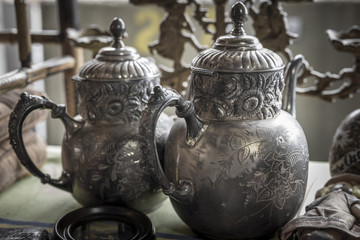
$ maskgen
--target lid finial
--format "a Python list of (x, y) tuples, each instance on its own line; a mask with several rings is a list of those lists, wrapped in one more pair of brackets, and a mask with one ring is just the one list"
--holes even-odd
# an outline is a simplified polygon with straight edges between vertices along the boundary
[(232, 6), (231, 13), (231, 18), (233, 22), (234, 26), (234, 27), (231, 32), (232, 35), (237, 36), (244, 35), (246, 34), (244, 29), (243, 26), (248, 17), (248, 11), (245, 5), (240, 1), (238, 1)]
[(126, 34), (126, 30), (124, 21), (121, 18), (115, 17), (111, 23), (110, 27), (109, 29), (114, 38), (114, 43), (113, 41), (112, 47), (117, 48), (121, 48), (125, 46), (123, 42), (122, 41), (122, 37)]

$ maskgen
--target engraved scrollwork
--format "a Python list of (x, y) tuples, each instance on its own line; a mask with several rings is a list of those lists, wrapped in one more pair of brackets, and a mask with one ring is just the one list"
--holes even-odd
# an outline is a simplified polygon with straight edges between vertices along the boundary
[(306, 182), (304, 180), (297, 178), (298, 171), (304, 169), (299, 168), (297, 164), (303, 162), (302, 160), (307, 158), (308, 152), (303, 148), (288, 150), (287, 147), (288, 142), (291, 142), (292, 135), (291, 132), (287, 132), (276, 135), (273, 151), (268, 154), (264, 161), (266, 169), (269, 169), (266, 174), (264, 170), (260, 175), (264, 173), (263, 182), (260, 181), (263, 187), (261, 191), (257, 189), (252, 189), (256, 194), (257, 202), (264, 201), (273, 203), (273, 205), (279, 209), (283, 209), (286, 200), (294, 196), (303, 196), (305, 191)]
[[(79, 169), (79, 178), (82, 185), (93, 190), (96, 189), (99, 194), (101, 199), (107, 202), (115, 202), (119, 201), (124, 202), (128, 202), (137, 198), (143, 193), (155, 188), (150, 180), (151, 179), (151, 175), (146, 166), (146, 164), (141, 158), (141, 154), (139, 150), (139, 144), (137, 136), (126, 134), (118, 138), (110, 138), (102, 144), (102, 147), (98, 148), (96, 152), (91, 152), (84, 159), (85, 163), (83, 168)], [(90, 149), (92, 147), (92, 143), (88, 142), (86, 147)], [(135, 187), (128, 187), (130, 186), (137, 186)]]
[(265, 119), (272, 118), (278, 114), (281, 108), (281, 94), (284, 88), (284, 80), (281, 73), (278, 71), (269, 75), (245, 73), (241, 74), (221, 74), (212, 76), (197, 74), (192, 74), (192, 80), (193, 86), (191, 90), (194, 101), (194, 105), (196, 112), (201, 118), (208, 119), (222, 120), (229, 119)]
[[(302, 176), (305, 170), (308, 153), (306, 146), (300, 145), (295, 147), (294, 144), (296, 136), (290, 131), (285, 131), (279, 128), (275, 129), (260, 127), (246, 130), (246, 135), (234, 132), (230, 137), (230, 141), (226, 151), (224, 151), (219, 161), (214, 163), (218, 168), (217, 174), (213, 181), (214, 187), (217, 182), (231, 181), (235, 179), (250, 179), (252, 180), (238, 183), (246, 189), (247, 197), (244, 202), (245, 206), (252, 204), (258, 204), (265, 203), (264, 208), (268, 206), (274, 206), (279, 209), (283, 209), (287, 200), (295, 196), (303, 196), (306, 188), (306, 182)], [(243, 171), (238, 175), (232, 175), (231, 170), (237, 164), (241, 164)], [(246, 218), (258, 214), (258, 212), (243, 217)]]

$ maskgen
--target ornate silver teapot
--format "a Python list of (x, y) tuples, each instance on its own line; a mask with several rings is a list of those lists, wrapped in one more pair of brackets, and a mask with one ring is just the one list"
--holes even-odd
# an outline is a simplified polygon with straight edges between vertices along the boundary
[[(246, 239), (269, 238), (298, 212), (303, 200), (306, 188), (309, 156), (307, 142), (301, 127), (292, 115), (281, 109), (282, 101), (285, 108), (291, 112), (295, 112), (294, 104), (295, 96), (296, 75), (303, 63), (301, 57), (297, 57), (289, 66), (286, 77), (291, 83), (285, 93), (286, 97), (282, 98), (282, 92), (285, 87), (283, 72), (283, 64), (281, 58), (273, 52), (262, 47), (257, 38), (245, 34), (243, 24), (247, 17), (247, 10), (244, 4), (237, 2), (232, 8), (231, 12), (234, 28), (230, 34), (217, 39), (212, 48), (202, 52), (193, 60), (190, 82), (190, 91), (191, 101), (185, 101), (178, 93), (156, 86), (141, 120), (140, 135), (144, 136), (142, 147), (157, 180), (162, 186), (164, 193), (170, 196), (173, 207), (182, 220), (197, 233), (208, 238), (223, 239)], [(163, 167), (160, 161), (155, 161), (157, 157), (154, 134), (156, 123), (161, 112), (168, 106), (175, 106), (179, 118), (171, 129), (166, 146)]]
[[(95, 58), (83, 65), (80, 69), (78, 75), (73, 77), (79, 96), (79, 115), (73, 119), (65, 113), (65, 106), (58, 105), (43, 97), (38, 97), (23, 93), (11, 116), (9, 127), (11, 143), (21, 162), (32, 174), (40, 178), (43, 183), (47, 183), (70, 192), (78, 202), (85, 205), (115, 204), (133, 208), (142, 211), (149, 211), (157, 207), (166, 197), (161, 191), (160, 185), (153, 183), (151, 174), (141, 154), (139, 146), (139, 123), (142, 111), (146, 105), (154, 86), (160, 83), (160, 73), (155, 63), (150, 59), (141, 57), (135, 49), (124, 45), (122, 37), (125, 32), (124, 22), (116, 17), (111, 24), (110, 29), (114, 37), (113, 45), (101, 49)], [(22, 123), (28, 114), (35, 109), (51, 109), (53, 118), (60, 118), (64, 124), (66, 129), (62, 145), (62, 155), (63, 173), (60, 179), (53, 179), (39, 170), (28, 156), (22, 141), (21, 129)], [(158, 153), (162, 155), (169, 130), (174, 120), (164, 114), (160, 118), (157, 130)]]

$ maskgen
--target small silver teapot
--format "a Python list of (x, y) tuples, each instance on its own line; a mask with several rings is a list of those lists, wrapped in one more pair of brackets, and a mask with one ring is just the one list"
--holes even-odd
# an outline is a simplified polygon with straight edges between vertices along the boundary
[[(142, 111), (145, 107), (154, 86), (160, 84), (160, 71), (152, 59), (141, 57), (136, 49), (124, 45), (122, 37), (125, 32), (125, 23), (119, 18), (115, 18), (110, 25), (110, 30), (114, 38), (112, 46), (102, 48), (95, 58), (84, 64), (80, 69), (78, 75), (73, 77), (79, 96), (78, 103), (79, 115), (73, 119), (65, 113), (65, 106), (55, 104), (50, 100), (43, 97), (38, 97), (23, 93), (11, 116), (9, 124), (10, 139), (12, 146), (21, 162), (32, 174), (40, 178), (42, 182), (70, 192), (79, 203), (87, 206), (91, 205), (114, 204), (133, 208), (145, 212), (156, 208), (166, 197), (161, 191), (160, 185), (153, 183), (151, 174), (141, 154), (139, 146), (139, 123)], [(22, 123), (28, 114), (35, 109), (50, 109), (53, 118), (60, 118), (66, 127), (62, 145), (62, 155), (63, 173), (60, 179), (53, 179), (39, 170), (28, 156), (22, 140)], [(167, 136), (174, 120), (164, 114), (160, 118), (157, 130), (158, 153), (162, 156)]]
[[(197, 233), (207, 238), (222, 239), (267, 239), (271, 237), (297, 213), (303, 201), (307, 182), (309, 156), (307, 143), (303, 130), (294, 117), (281, 107), (294, 114), (295, 88), (297, 75), (303, 65), (303, 57), (297, 56), (288, 66), (286, 77), (289, 82), (283, 99), (281, 94), (285, 88), (283, 73), (284, 66), (280, 57), (273, 52), (262, 47), (257, 38), (245, 34), (243, 24), (247, 17), (247, 9), (243, 3), (238, 2), (233, 5), (231, 12), (234, 27), (229, 35), (219, 37), (211, 48), (202, 52), (193, 60), (190, 81), (190, 91), (191, 101), (186, 101), (176, 92), (156, 86), (141, 119), (140, 135), (143, 136), (142, 148), (157, 181), (162, 185), (163, 192), (168, 195), (175, 210), (181, 219)], [(160, 114), (167, 106), (175, 106), (179, 118), (171, 129), (165, 149), (164, 164), (157, 160), (155, 136), (155, 125)]]

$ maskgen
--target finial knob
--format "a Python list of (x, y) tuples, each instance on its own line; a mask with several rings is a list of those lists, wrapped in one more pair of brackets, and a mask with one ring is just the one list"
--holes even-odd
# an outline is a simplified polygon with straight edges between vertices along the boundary
[(231, 15), (230, 15), (234, 25), (233, 31), (232, 29), (231, 33), (232, 35), (236, 35), (237, 36), (241, 35), (245, 35), (245, 32), (243, 28), (244, 22), (247, 20), (248, 16), (248, 11), (245, 5), (240, 1), (237, 1), (232, 7), (231, 11)]
[(124, 21), (121, 18), (115, 17), (112, 21), (109, 29), (114, 38), (114, 41), (112, 46), (115, 48), (119, 48), (124, 47), (124, 43), (122, 41), (122, 37), (126, 34), (126, 30)]

